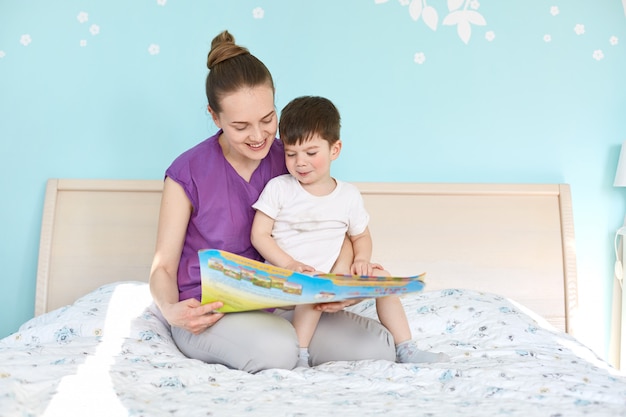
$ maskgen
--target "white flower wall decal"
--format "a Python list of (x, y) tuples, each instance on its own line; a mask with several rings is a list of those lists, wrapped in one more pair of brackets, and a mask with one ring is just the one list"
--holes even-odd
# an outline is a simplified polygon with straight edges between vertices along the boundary
[(77, 19), (81, 24), (87, 22), (88, 20), (88, 13), (86, 12), (81, 11), (77, 16)]
[(20, 37), (20, 43), (24, 46), (28, 46), (32, 41), (32, 39), (30, 35), (29, 34), (25, 34)]
[[(408, 6), (408, 11), (411, 19), (415, 21), (421, 21), (433, 31), (437, 31), (440, 25), (449, 26), (456, 26), (458, 37), (467, 45), (471, 39), (473, 26), (486, 26), (487, 22), (483, 15), (478, 11), (481, 6), (480, 0), (444, 0), (447, 7), (447, 14), (440, 20), (443, 0), (397, 0), (401, 6)], [(578, 22), (563, 23), (562, 10), (560, 6), (553, 3), (548, 10), (551, 16), (559, 18), (560, 24), (573, 25), (573, 31), (576, 36), (588, 35), (585, 24)], [(547, 32), (541, 38), (544, 43), (551, 43), (556, 39), (555, 45), (560, 46), (564, 40), (561, 36), (554, 39), (551, 33)], [(488, 42), (493, 42), (497, 36), (493, 30), (487, 30), (484, 35), (484, 39)], [(596, 47), (592, 54), (593, 59), (599, 61), (604, 59), (604, 52)], [(423, 52), (414, 53), (414, 62), (420, 64), (426, 62)], [(616, 46), (618, 42), (617, 36), (611, 36), (608, 43), (612, 46)], [(387, 4), (389, 0), (374, 0), (375, 4)], [(626, 14), (626, 0), (622, 0), (625, 16)], [(565, 2), (566, 12), (570, 12), (569, 5)], [(561, 3), (558, 0), (554, 3)]]
[(150, 55), (158, 55), (160, 52), (160, 46), (156, 44), (152, 44), (148, 46), (148, 51)]
[[(486, 26), (486, 21), (482, 14), (477, 11), (480, 6), (480, 2), (476, 0), (447, 0), (447, 9), (448, 14), (443, 18), (442, 24), (448, 26), (456, 26), (459, 37), (465, 44), (469, 43), (472, 32), (472, 25), (481, 26)], [(408, 5), (409, 16), (415, 21), (422, 20), (431, 30), (436, 31), (439, 24), (439, 13), (435, 7), (429, 4), (427, 0), (399, 0), (400, 4), (404, 6)], [(485, 38), (490, 41), (495, 38), (495, 34), (493, 32)], [(376, 4), (383, 4), (389, 0), (374, 0)]]
[(259, 7), (255, 7), (252, 12), (254, 20), (255, 19), (263, 19), (264, 15), (265, 12), (263, 8)]
[(462, 41), (467, 45), (471, 36), (472, 24), (482, 26), (486, 25), (486, 21), (482, 15), (476, 11), (472, 10), (468, 10), (466, 9), (453, 11), (444, 18), (443, 25), (457, 25), (457, 32)]
[[(435, 33), (441, 26), (455, 26), (460, 40), (465, 44), (469, 44), (476, 26), (487, 26), (486, 19), (480, 11), (482, 4), (479, 0), (397, 0), (399, 5), (407, 8), (410, 18), (414, 21), (421, 22)], [(548, 5), (546, 11), (562, 25), (572, 25), (575, 36), (590, 36), (594, 34), (587, 29), (597, 32), (592, 26), (587, 27), (580, 20), (565, 22), (565, 16), (570, 12), (568, 3), (557, 0), (553, 0), (552, 5)], [(88, 11), (81, 10), (76, 13), (75, 18), (79, 24), (86, 24), (87, 30), (91, 36), (101, 35), (101, 25), (90, 23), (91, 17)], [(544, 43), (554, 43), (556, 47), (564, 41), (562, 36), (555, 37), (547, 30), (541, 38)], [(251, 9), (252, 18), (258, 20), (265, 18), (265, 8), (258, 6)], [(603, 59), (606, 52), (597, 45), (592, 52), (593, 59), (599, 61)], [(424, 52), (418, 52), (413, 54), (413, 62), (420, 64), (425, 63), (426, 59)], [(485, 30), (483, 37), (484, 41), (493, 42), (496, 38), (496, 33), (492, 30)], [(33, 40), (30, 34), (25, 34), (20, 37), (19, 43), (23, 46), (29, 46)], [(152, 55), (160, 54), (160, 48), (158, 44), (150, 44), (147, 51)], [(614, 35), (608, 38), (610, 46), (619, 46), (618, 37)], [(88, 43), (87, 38), (79, 38), (78, 42), (81, 47), (86, 47)], [(165, 7), (167, 0), (154, 0), (157, 6)], [(390, 0), (373, 0), (376, 5), (387, 4)], [(1, 51), (0, 59), (6, 57), (7, 51)], [(621, 1), (626, 15), (626, 0)], [(506, 42), (506, 37), (501, 40)]]
[[(87, 23), (89, 20), (89, 13), (85, 11), (80, 11), (76, 17), (77, 21), (81, 24)], [(100, 26), (96, 24), (91, 24), (88, 28), (89, 33), (93, 36), (99, 35), (100, 31)], [(86, 39), (79, 39), (79, 46), (82, 48), (86, 47), (88, 43)]]
[(420, 65), (424, 63), (426, 59), (425, 55), (423, 52), (419, 52), (414, 54), (414, 61), (416, 64), (420, 64)]
[(585, 32), (585, 26), (582, 24), (576, 24), (574, 28), (574, 32), (578, 35), (583, 35)]
[(604, 54), (603, 54), (602, 50), (595, 50), (593, 53), (593, 58), (598, 61), (602, 60), (604, 58)]
[(428, 27), (434, 31), (437, 29), (439, 16), (435, 8), (426, 4), (426, 0), (412, 0), (409, 5), (409, 13), (412, 19), (416, 21), (421, 18)]

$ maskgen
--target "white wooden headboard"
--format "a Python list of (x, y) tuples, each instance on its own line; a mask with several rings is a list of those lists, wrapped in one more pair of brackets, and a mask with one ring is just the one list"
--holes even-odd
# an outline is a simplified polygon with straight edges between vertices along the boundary
[[(463, 288), (495, 293), (512, 299), (538, 313), (558, 328), (573, 332), (577, 298), (574, 232), (570, 190), (567, 184), (445, 184), (423, 183), (356, 183), (362, 192), (371, 218), (370, 226), (374, 241), (374, 259), (396, 276), (426, 272), (426, 290)], [(147, 281), (154, 250), (162, 184), (161, 180), (92, 180), (52, 179), (48, 182), (43, 213), (37, 282), (35, 315), (66, 305), (99, 286), (110, 282), (132, 280)]]

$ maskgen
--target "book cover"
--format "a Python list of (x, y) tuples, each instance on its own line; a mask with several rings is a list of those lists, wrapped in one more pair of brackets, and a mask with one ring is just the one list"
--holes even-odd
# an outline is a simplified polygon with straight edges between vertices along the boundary
[(202, 286), (202, 305), (219, 300), (225, 305), (217, 311), (226, 313), (296, 305), (336, 301), (357, 298), (374, 298), (389, 295), (401, 295), (422, 290), (425, 284), (423, 280), (424, 274), (406, 277), (378, 277), (332, 274), (311, 275), (300, 273), (253, 260), (221, 250), (205, 249), (198, 252), (200, 263)]

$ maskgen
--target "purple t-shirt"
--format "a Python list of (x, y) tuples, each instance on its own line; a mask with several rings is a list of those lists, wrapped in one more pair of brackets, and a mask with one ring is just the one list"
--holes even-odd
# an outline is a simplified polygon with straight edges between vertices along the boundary
[(180, 300), (192, 298), (201, 299), (201, 283), (198, 250), (210, 248), (224, 250), (257, 260), (263, 260), (250, 241), (251, 227), (255, 211), (251, 206), (258, 198), (266, 183), (272, 178), (287, 172), (285, 165), (283, 145), (277, 138), (272, 143), (269, 154), (262, 161), (252, 175), (250, 182), (245, 181), (226, 160), (218, 141), (221, 131), (180, 155), (166, 171), (166, 175), (182, 186), (193, 207), (186, 234), (177, 275)]

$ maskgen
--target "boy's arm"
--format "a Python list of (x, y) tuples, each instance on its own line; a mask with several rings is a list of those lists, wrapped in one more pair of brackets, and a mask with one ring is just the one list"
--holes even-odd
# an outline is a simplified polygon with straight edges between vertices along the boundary
[[(384, 270), (380, 264), (374, 264), (370, 263), (372, 252), (372, 242), (371, 235), (367, 227), (363, 233), (350, 237), (354, 254), (354, 261), (351, 270), (351, 274), (358, 275), (365, 275), (369, 276), (373, 275), (375, 269)], [(359, 299), (349, 299), (341, 301), (317, 304), (314, 308), (319, 311), (330, 313), (340, 311), (363, 300)], [(349, 245), (344, 242), (344, 248)], [(337, 265), (333, 268), (333, 273)]]
[(354, 251), (354, 260), (351, 269), (351, 273), (357, 275), (372, 275), (374, 265), (370, 262), (372, 254), (372, 239), (368, 227), (361, 234), (352, 236), (350, 238), (352, 242), (352, 246)]
[(274, 226), (274, 220), (261, 211), (257, 210), (253, 221), (251, 233), (251, 242), (257, 250), (266, 261), (273, 265), (299, 272), (315, 272), (314, 268), (304, 264), (294, 259), (287, 253), (278, 246), (271, 234)]

